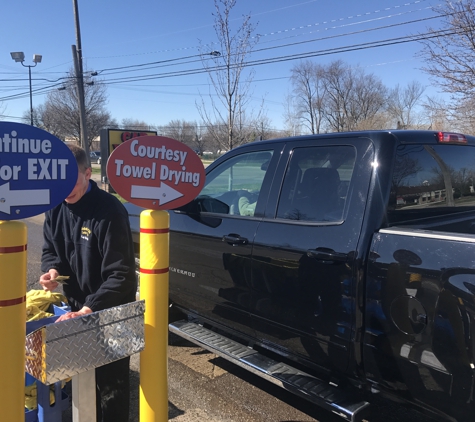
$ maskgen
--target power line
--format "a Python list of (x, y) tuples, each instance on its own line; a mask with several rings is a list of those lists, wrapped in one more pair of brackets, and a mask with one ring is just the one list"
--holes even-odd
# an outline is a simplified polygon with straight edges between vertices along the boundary
[[(357, 13), (353, 16), (349, 16), (328, 21), (319, 22), (311, 24), (296, 25), (295, 27), (278, 30), (263, 34), (259, 34), (258, 37), (268, 37), (280, 34), (291, 32), (296, 30), (325, 24), (335, 22), (367, 16), (391, 10), (418, 4), (427, 1), (425, 0), (417, 0), (412, 2), (408, 2), (401, 5), (396, 5), (368, 12)], [(88, 57), (88, 59), (107, 59), (121, 57), (128, 57), (142, 55), (167, 53), (186, 50), (198, 50), (200, 46), (189, 46), (173, 49), (167, 49), (149, 52), (110, 56), (96, 56)], [(400, 13), (382, 17), (358, 22), (353, 22), (349, 24), (341, 25), (332, 29), (379, 20), (416, 12), (423, 10), (432, 9), (430, 6), (429, 7), (406, 11)], [(212, 42), (205, 45), (213, 49), (216, 44)], [(262, 12), (252, 16), (258, 16), (262, 14), (273, 12), (274, 10), (267, 12)], [(277, 10), (293, 7), (298, 5), (291, 5)]]
[[(202, 55), (192, 55), (179, 58), (165, 60), (139, 64), (119, 67), (108, 68), (100, 70), (99, 73), (110, 72), (109, 74), (135, 72), (147, 67), (147, 70), (155, 68), (170, 66), (172, 62), (174, 66), (193, 63), (201, 61), (199, 59), (183, 62), (186, 59), (196, 57), (202, 57)], [(410, 24), (437, 18), (442, 16), (431, 17), (415, 20), (358, 31), (354, 31), (350, 33), (340, 34), (332, 36), (324, 37), (276, 46), (263, 48), (251, 52), (254, 53), (280, 48), (289, 47), (301, 44), (331, 39), (374, 31), (404, 25)], [(414, 4), (420, 3), (426, 0), (421, 0), (411, 3), (407, 3), (402, 6), (394, 6), (389, 8), (385, 8), (384, 11)], [(35, 81), (57, 82), (66, 78), (62, 77), (54, 80), (43, 78), (36, 78)], [(364, 15), (368, 15), (381, 12), (381, 10), (377, 10), (373, 12), (367, 12), (363, 14), (357, 14), (356, 17), (360, 17)], [(0, 79), (0, 81), (5, 82), (21, 81), (24, 79)], [(184, 73), (186, 75), (188, 71), (195, 75), (196, 70), (180, 71), (177, 76)], [(354, 15), (349, 17), (332, 20), (332, 22), (340, 21), (346, 19), (353, 19)], [(137, 76), (138, 80), (147, 80), (149, 75)], [(378, 18), (378, 20), (395, 16), (395, 14)], [(412, 10), (398, 14), (398, 15), (415, 12)], [(282, 31), (271, 32), (270, 35), (282, 32)], [(350, 23), (353, 25), (358, 24), (363, 22)], [(315, 23), (314, 26), (322, 24), (320, 23)], [(112, 72), (110, 71), (119, 70), (119, 72)], [(114, 80), (109, 83), (116, 83)], [(423, 10), (418, 8), (418, 11)], [(263, 34), (267, 36), (270, 34)], [(335, 29), (336, 27), (331, 28)]]
[[(415, 35), (411, 35), (363, 43), (309, 52), (276, 57), (272, 58), (250, 61), (241, 64), (245, 67), (263, 65), (295, 60), (304, 59), (367, 49), (401, 44), (411, 42), (417, 42), (428, 39), (452, 35), (456, 33), (455, 31), (443, 30)], [(168, 78), (194, 75), (208, 72), (208, 70), (201, 68), (157, 74), (127, 77), (107, 80), (100, 82), (106, 85), (110, 85)], [(24, 98), (26, 93), (0, 98), (0, 101), (10, 99)], [(37, 89), (35, 92), (51, 88), (61, 84), (56, 84), (43, 88)], [(226, 69), (226, 66), (222, 65), (214, 68), (214, 70), (218, 71)]]
[[(424, 40), (440, 36), (444, 36), (454, 34), (440, 31), (434, 33), (430, 32), (418, 35), (413, 35), (346, 46), (329, 49), (270, 58), (250, 61), (246, 62), (244, 66), (254, 66), (321, 56), (340, 53), (411, 42)], [(207, 72), (207, 69), (198, 68), (169, 72), (119, 78), (107, 79), (102, 82), (107, 85), (136, 82), (166, 78), (193, 75)], [(405, 25), (424, 21), (437, 18), (443, 16), (435, 16), (405, 22), (382, 26), (349, 33), (341, 34), (281, 45), (254, 50), (253, 53), (307, 43), (337, 38)], [(127, 66), (103, 69), (99, 72), (105, 72), (119, 70), (119, 72), (112, 72), (109, 74), (124, 73), (141, 70), (146, 66), (159, 65), (152, 68), (169, 66), (173, 63), (181, 65), (201, 61), (199, 60), (193, 60), (186, 62), (182, 62), (182, 60), (195, 57), (200, 57), (200, 55), (192, 55), (179, 58)], [(51, 91), (58, 83), (34, 90), (37, 93), (44, 94)], [(28, 94), (24, 93), (13, 95), (0, 98), (2, 100), (23, 98)], [(61, 80), (74, 79), (74, 77), (62, 77), (55, 80), (50, 80), (42, 78), (36, 80), (43, 80), (49, 82), (57, 82)], [(222, 65), (213, 69), (218, 71), (227, 68)], [(20, 79), (13, 80), (2, 80), (5, 81), (19, 81)], [(180, 63), (174, 63), (180, 61)]]
[[(322, 56), (330, 55), (340, 53), (367, 49), (386, 46), (394, 45), (411, 42), (415, 42), (443, 36), (453, 35), (455, 31), (442, 30), (439, 31), (416, 35), (412, 35), (381, 40), (327, 49), (270, 58), (245, 62), (241, 65), (245, 67), (262, 65)], [(106, 85), (127, 82), (133, 82), (174, 77), (194, 75), (207, 72), (207, 70), (202, 68), (196, 68), (180, 71), (129, 77), (117, 78), (103, 81)], [(225, 65), (215, 66), (213, 70), (218, 71), (226, 69)]]
[[(422, 18), (404, 22), (392, 24), (346, 33), (311, 39), (311, 40), (300, 41), (292, 43), (283, 44), (281, 45), (252, 50), (250, 54), (281, 48), (288, 47), (315, 42), (339, 38), (376, 31), (412, 24), (444, 17), (444, 15), (431, 16), (433, 17)], [(107, 72), (111, 70), (134, 69), (122, 72), (116, 72), (110, 73), (127, 73), (131, 71), (136, 71), (141, 69), (137, 69), (139, 67), (152, 66), (146, 70), (157, 68), (170, 66), (170, 63), (190, 58), (204, 56), (199, 54), (200, 55), (193, 55), (180, 58), (158, 61), (126, 66), (99, 70), (99, 73)], [(173, 64), (178, 65), (193, 63), (202, 61), (199, 59), (190, 61)]]

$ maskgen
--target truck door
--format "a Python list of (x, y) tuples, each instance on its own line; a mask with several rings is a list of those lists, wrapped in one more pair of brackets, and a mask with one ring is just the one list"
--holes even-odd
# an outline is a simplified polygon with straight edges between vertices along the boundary
[(351, 352), (349, 346), (354, 335), (355, 279), (355, 267), (358, 243), (371, 173), (373, 150), (371, 141), (363, 138), (333, 139), (325, 145), (320, 138), (318, 146), (307, 143), (287, 143), (277, 173), (284, 174), (283, 182), (279, 177), (272, 186), (264, 218), (258, 228), (254, 241), (252, 268), (252, 291), (251, 314), (258, 337), (264, 345), (285, 354), (289, 351), (316, 364), (342, 371), (346, 369)]
[(248, 151), (242, 149), (233, 155), (228, 154), (226, 160), (214, 163), (207, 171), (205, 186), (199, 196), (191, 203), (181, 209), (170, 213), (170, 297), (171, 301), (202, 317), (211, 319), (240, 332), (249, 334), (253, 333), (249, 317), (250, 291), (250, 260), (253, 241), (255, 233), (262, 216), (262, 204), (266, 202), (270, 184), (279, 154), (274, 153), (274, 147), (262, 146)]

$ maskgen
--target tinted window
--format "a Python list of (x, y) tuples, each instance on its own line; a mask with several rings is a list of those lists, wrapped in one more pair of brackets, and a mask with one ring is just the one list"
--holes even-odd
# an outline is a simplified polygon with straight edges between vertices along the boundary
[(475, 148), (471, 146), (445, 145), (402, 145), (397, 149), (388, 210), (392, 214), (427, 213), (449, 207), (475, 207), (474, 181), (475, 177)]
[(236, 215), (253, 216), (261, 188), (268, 165), (272, 156), (272, 151), (260, 151), (240, 155), (230, 159), (214, 169), (207, 175), (205, 186), (200, 195), (201, 203), (205, 205), (203, 211), (220, 212), (224, 212), (227, 208), (222, 206), (221, 211), (216, 207), (212, 209), (206, 209), (207, 202), (211, 204), (216, 201), (203, 202), (203, 198), (208, 197), (221, 202), (227, 205), (229, 214)]
[(337, 146), (335, 147), (320, 147), (296, 148), (293, 152), (286, 173), (277, 210), (277, 217), (292, 220), (319, 221), (324, 222), (342, 220), (347, 194), (354, 168), (356, 153), (352, 146)]

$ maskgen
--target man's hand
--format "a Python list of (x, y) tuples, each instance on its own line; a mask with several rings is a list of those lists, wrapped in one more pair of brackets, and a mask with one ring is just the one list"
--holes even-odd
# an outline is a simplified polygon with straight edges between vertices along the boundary
[(58, 286), (59, 284), (53, 280), (59, 276), (59, 272), (55, 269), (50, 269), (48, 273), (43, 274), (40, 278), (39, 282), (45, 291), (51, 291), (55, 290)]
[(85, 306), (76, 312), (69, 312), (60, 316), (55, 322), (59, 322), (82, 316), (89, 314), (91, 314), (93, 311), (89, 308)]

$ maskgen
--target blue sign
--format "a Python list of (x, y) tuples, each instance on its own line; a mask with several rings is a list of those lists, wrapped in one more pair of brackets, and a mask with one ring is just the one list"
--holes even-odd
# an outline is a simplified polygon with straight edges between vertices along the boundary
[(43, 213), (60, 203), (71, 193), (77, 181), (78, 169), (75, 157), (64, 142), (42, 129), (20, 123), (0, 122), (0, 220), (10, 220), (23, 219)]

